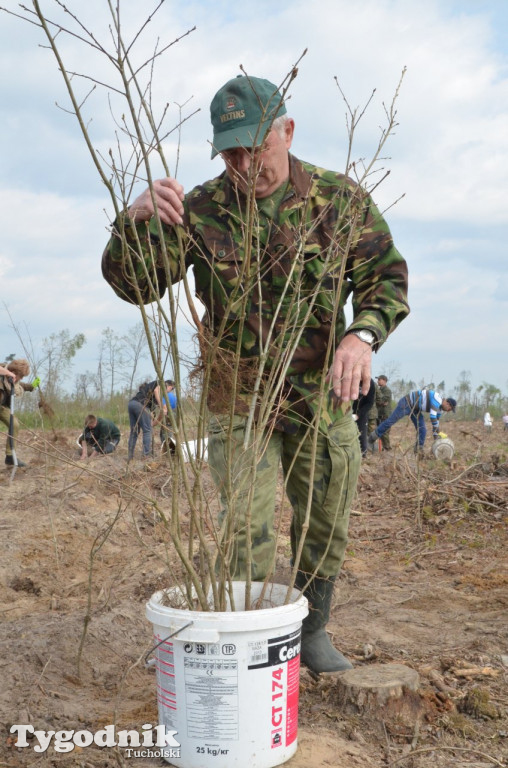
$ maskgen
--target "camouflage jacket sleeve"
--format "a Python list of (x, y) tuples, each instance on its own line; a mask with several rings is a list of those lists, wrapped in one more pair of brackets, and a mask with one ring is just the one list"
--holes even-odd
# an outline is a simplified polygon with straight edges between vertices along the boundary
[(378, 340), (373, 349), (378, 349), (388, 336), (409, 313), (409, 309), (407, 301), (408, 275), (406, 262), (395, 247), (389, 228), (372, 199), (361, 190), (357, 190), (356, 194), (362, 198), (361, 207), (357, 215), (359, 221), (347, 262), (347, 267), (345, 276), (349, 283), (352, 296), (353, 321), (347, 330), (366, 328), (373, 331)]
[(187, 240), (185, 227), (174, 228), (159, 226), (154, 217), (150, 221), (135, 224), (124, 211), (114, 222), (111, 231), (111, 237), (102, 255), (102, 272), (104, 277), (119, 297), (126, 301), (137, 304), (147, 304), (163, 296), (169, 283), (178, 281), (181, 277), (181, 266), (186, 267), (184, 254)]

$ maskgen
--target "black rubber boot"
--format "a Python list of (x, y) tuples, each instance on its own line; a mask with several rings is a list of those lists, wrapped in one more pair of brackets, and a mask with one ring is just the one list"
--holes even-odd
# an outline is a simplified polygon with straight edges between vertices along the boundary
[(309, 576), (298, 571), (295, 585), (298, 589), (302, 590), (309, 603), (309, 615), (303, 620), (302, 634), (301, 660), (314, 674), (337, 672), (351, 669), (352, 665), (345, 656), (333, 646), (325, 628), (329, 620), (331, 603), (334, 587), (334, 579), (328, 579), (314, 578), (308, 587), (304, 588)]
[(376, 431), (374, 429), (367, 437), (367, 442), (369, 446), (373, 446), (379, 438), (379, 437)]
[[(14, 460), (12, 455), (6, 455), (5, 460), (5, 464), (9, 466), (14, 466)], [(18, 459), (17, 462), (17, 466), (20, 467), (27, 467), (26, 463), (23, 462)]]

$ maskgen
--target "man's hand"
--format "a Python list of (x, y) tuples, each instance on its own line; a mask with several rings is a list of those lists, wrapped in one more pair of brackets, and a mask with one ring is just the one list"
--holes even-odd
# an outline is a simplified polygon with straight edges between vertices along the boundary
[(355, 334), (347, 334), (342, 340), (335, 352), (333, 363), (327, 377), (336, 396), (343, 402), (357, 399), (360, 394), (367, 395), (371, 382), (371, 367), (372, 349), (368, 343), (361, 341)]
[[(184, 196), (184, 188), (175, 179), (167, 177), (153, 182), (153, 195), (160, 218), (166, 225), (174, 225), (183, 223), (182, 217), (184, 210), (182, 203)], [(148, 221), (155, 213), (154, 203), (150, 189), (147, 189), (135, 200), (129, 208), (129, 214), (135, 222)]]

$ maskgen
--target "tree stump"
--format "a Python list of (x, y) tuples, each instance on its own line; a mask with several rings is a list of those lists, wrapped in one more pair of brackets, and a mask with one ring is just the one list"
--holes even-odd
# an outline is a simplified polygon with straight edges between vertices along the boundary
[(400, 664), (379, 664), (360, 667), (345, 671), (337, 679), (337, 695), (339, 705), (347, 712), (357, 714), (366, 714), (380, 719), (393, 718), (413, 723), (420, 715), (424, 708), (422, 699), (418, 692), (419, 684), (419, 675), (415, 670)]

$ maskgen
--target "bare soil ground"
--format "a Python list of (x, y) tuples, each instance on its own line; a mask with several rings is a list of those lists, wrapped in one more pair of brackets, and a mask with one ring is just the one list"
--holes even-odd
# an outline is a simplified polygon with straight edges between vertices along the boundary
[[(330, 630), (336, 643), (357, 667), (396, 662), (418, 671), (420, 686), (413, 710), (346, 711), (338, 700), (336, 680), (313, 679), (305, 669), (301, 670), (299, 747), (288, 768), (399, 766), (403, 768), (485, 768), (508, 765), (508, 435), (499, 424), (488, 435), (481, 424), (452, 422), (446, 427), (457, 448), (451, 464), (425, 458), (417, 463), (410, 448), (413, 436), (402, 421), (392, 431), (393, 451), (371, 455), (364, 461), (351, 526), (347, 558), (337, 586)], [(15, 748), (10, 725), (31, 723), (39, 730), (98, 729), (113, 722), (123, 729), (157, 721), (154, 671), (144, 667), (144, 657), (151, 644), (151, 626), (145, 618), (145, 603), (153, 592), (167, 585), (164, 567), (156, 554), (161, 545), (162, 530), (148, 504), (133, 499), (104, 541), (104, 533), (122, 505), (126, 465), (125, 440), (115, 455), (89, 463), (73, 462), (76, 433), (21, 432), (18, 455), (31, 466), (18, 470), (12, 481), (9, 469), (0, 470), (2, 556), (0, 562), (1, 679), (0, 700), (0, 768), (29, 767), (106, 768), (119, 765), (162, 766), (160, 758), (127, 759), (113, 749), (77, 748), (66, 754)], [(162, 500), (166, 471), (163, 463), (148, 470), (140, 465), (130, 469), (129, 484)], [(284, 541), (280, 544), (281, 564), (288, 551)], [(91, 618), (84, 637), (84, 619), (89, 611)], [(76, 666), (81, 644), (81, 664)]]

